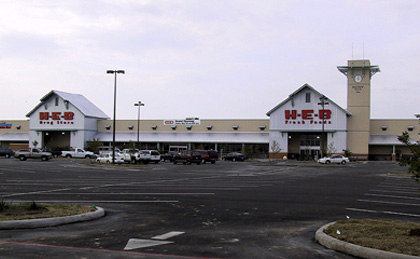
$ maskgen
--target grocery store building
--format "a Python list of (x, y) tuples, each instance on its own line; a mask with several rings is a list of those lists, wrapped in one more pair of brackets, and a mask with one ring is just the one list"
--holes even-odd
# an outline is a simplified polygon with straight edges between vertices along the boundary
[[(378, 66), (371, 65), (369, 60), (349, 60), (346, 66), (339, 66), (338, 70), (347, 77), (347, 109), (343, 108), (308, 84), (301, 86), (268, 112), (267, 119), (208, 120), (197, 118), (158, 120), (141, 120), (138, 136), (138, 120), (116, 120), (116, 146), (127, 148), (137, 146), (137, 137), (139, 137), (141, 149), (154, 149), (165, 152), (174, 147), (189, 149), (212, 149), (221, 152), (241, 151), (251, 156), (260, 157), (306, 159), (314, 159), (326, 154), (341, 153), (348, 149), (356, 159), (386, 160), (397, 159), (403, 155), (409, 155), (408, 151), (396, 138), (404, 131), (409, 132), (412, 142), (420, 141), (418, 119), (370, 119), (371, 79), (379, 70)], [(105, 146), (112, 146), (112, 120), (91, 102), (81, 95), (52, 90), (40, 99), (40, 103), (27, 114), (28, 120), (18, 120), (0, 121), (0, 145), (18, 149), (35, 146), (53, 148), (86, 147), (89, 140), (97, 140)]]

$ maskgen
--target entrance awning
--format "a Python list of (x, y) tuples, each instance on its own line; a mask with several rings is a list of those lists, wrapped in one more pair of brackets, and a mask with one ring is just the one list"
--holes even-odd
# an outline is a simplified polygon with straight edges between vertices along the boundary
[[(404, 144), (398, 140), (398, 136), (400, 135), (370, 135), (369, 140), (369, 145), (394, 145), (403, 146)], [(414, 139), (410, 138), (410, 140), (409, 140), (411, 144), (415, 144), (417, 143)]]
[[(231, 134), (223, 133), (156, 133), (149, 132), (147, 133), (140, 133), (140, 142), (163, 142), (170, 143), (168, 142), (191, 143), (244, 143), (267, 144), (269, 143), (269, 133), (235, 133)], [(116, 133), (116, 142), (135, 142), (137, 139), (137, 132), (131, 133)], [(102, 142), (112, 142), (112, 133), (101, 132), (94, 135), (91, 139), (98, 139)]]
[(9, 142), (16, 141), (24, 141), (29, 142), (29, 133), (6, 133), (1, 135), (0, 136), (0, 141), (11, 141)]

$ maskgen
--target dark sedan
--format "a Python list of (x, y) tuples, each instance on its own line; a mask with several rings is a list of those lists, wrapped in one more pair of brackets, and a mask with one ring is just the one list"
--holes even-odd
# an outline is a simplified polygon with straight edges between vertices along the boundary
[(233, 152), (226, 154), (223, 158), (223, 160), (228, 161), (228, 160), (231, 161), (235, 162), (236, 161), (244, 161), (246, 158), (246, 156), (238, 152)]
[(171, 162), (173, 162), (173, 158), (177, 155), (178, 155), (178, 152), (174, 151), (169, 151), (168, 153), (161, 155), (161, 160), (164, 162), (168, 160)]
[(14, 155), (14, 151), (11, 149), (7, 147), (0, 147), (0, 156), (5, 156), (7, 158), (13, 157)]

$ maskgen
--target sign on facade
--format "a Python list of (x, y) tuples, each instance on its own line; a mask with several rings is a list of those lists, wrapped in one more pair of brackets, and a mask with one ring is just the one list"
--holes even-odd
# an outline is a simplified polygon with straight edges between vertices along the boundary
[(201, 122), (199, 118), (187, 118), (183, 120), (165, 120), (163, 121), (163, 125), (200, 125)]
[(310, 109), (306, 110), (285, 110), (285, 124), (303, 124), (307, 123), (314, 124), (331, 124), (331, 114), (332, 114), (331, 110), (327, 109), (321, 110), (323, 109), (321, 109), (317, 111)]
[(72, 112), (46, 112), (39, 112), (39, 116), (40, 124), (51, 124), (51, 126), (54, 122), (55, 120), (56, 124), (73, 124), (74, 117), (74, 113)]
[(9, 124), (5, 122), (0, 122), (0, 129), (10, 129), (12, 126), (12, 124)]

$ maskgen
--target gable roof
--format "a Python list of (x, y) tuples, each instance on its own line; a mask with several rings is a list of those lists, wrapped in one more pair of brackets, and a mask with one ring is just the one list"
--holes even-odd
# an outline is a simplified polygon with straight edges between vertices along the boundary
[[(306, 82), (304, 85), (299, 88), (291, 94), (290, 94), (288, 98), (287, 98), (279, 104), (265, 114), (268, 116), (272, 115), (270, 114), (272, 113), (278, 109), (302, 91), (306, 89), (309, 89), (317, 94), (321, 96), (326, 96), (319, 92), (314, 88), (308, 84)], [(344, 109), (334, 102), (331, 99), (327, 98), (329, 102), (333, 104), (346, 113), (347, 116), (351, 116), (351, 113), (348, 111)]]
[(109, 117), (101, 110), (82, 95), (78, 94), (73, 94), (59, 91), (55, 90), (51, 90), (51, 91), (39, 100), (42, 101), (25, 116), (28, 117), (47, 101), (51, 96), (56, 95), (63, 99), (64, 101), (68, 101), (71, 104), (83, 114), (87, 117), (90, 117), (104, 119), (109, 119)]

